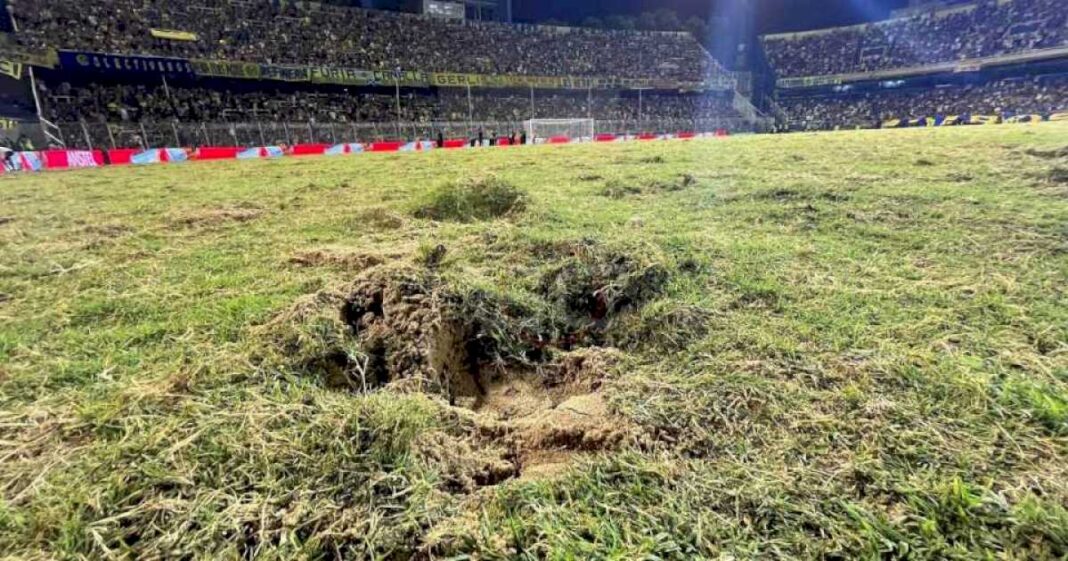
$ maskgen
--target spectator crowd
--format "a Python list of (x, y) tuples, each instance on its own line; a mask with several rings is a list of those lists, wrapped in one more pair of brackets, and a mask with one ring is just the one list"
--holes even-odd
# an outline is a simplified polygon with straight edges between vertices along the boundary
[(1008, 117), (1036, 114), (1046, 116), (1056, 112), (1068, 111), (1068, 76), (1008, 79), (977, 85), (949, 85), (911, 89), (888, 89), (865, 93), (843, 94), (781, 99), (780, 104), (788, 117), (788, 124), (792, 130), (823, 130), (879, 127), (881, 123), (894, 119), (911, 120), (927, 117), (977, 115)]
[(1064, 0), (979, 0), (977, 3), (918, 13), (911, 16), (858, 26), (802, 33), (795, 36), (767, 36), (763, 42), (768, 61), (779, 78), (831, 75), (910, 67), (1009, 54), (1068, 45), (1068, 6)]
[[(127, 54), (132, 53), (279, 64), (321, 65), (372, 70), (410, 70), (508, 75), (643, 78), (698, 82), (725, 72), (689, 34), (538, 27), (489, 22), (464, 22), (403, 13), (271, 0), (165, 2), (158, 0), (19, 0), (11, 3), (20, 31), (17, 39), (26, 46)], [(194, 40), (159, 39), (152, 35), (151, 29), (175, 30), (196, 35)]]
[(46, 117), (53, 122), (127, 123), (146, 122), (245, 122), (390, 123), (396, 121), (411, 123), (486, 121), (516, 122), (532, 118), (592, 118), (600, 120), (698, 120), (737, 117), (729, 96), (722, 93), (667, 94), (647, 93), (639, 98), (637, 92), (599, 91), (554, 92), (540, 89), (532, 98), (529, 91), (501, 90), (478, 90), (471, 93), (458, 89), (403, 91), (399, 100), (392, 94), (336, 88), (295, 87), (273, 88), (264, 83), (252, 88), (249, 83), (206, 79), (204, 85), (122, 84), (51, 82), (43, 80), (38, 83), (39, 96), (43, 100)]

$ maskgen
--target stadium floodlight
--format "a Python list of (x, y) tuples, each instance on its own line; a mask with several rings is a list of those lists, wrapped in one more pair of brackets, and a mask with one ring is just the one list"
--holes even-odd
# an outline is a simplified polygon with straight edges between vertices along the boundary
[(568, 137), (572, 142), (585, 141), (592, 141), (594, 137), (595, 120), (587, 118), (570, 118), (568, 119), (533, 119), (525, 121), (524, 125), (527, 137), (531, 143), (545, 142), (555, 137)]

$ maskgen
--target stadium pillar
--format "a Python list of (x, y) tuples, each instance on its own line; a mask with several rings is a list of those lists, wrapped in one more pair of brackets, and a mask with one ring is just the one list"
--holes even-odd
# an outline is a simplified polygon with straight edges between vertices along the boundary
[(470, 124), (473, 120), (473, 104), (470, 84), (467, 84), (467, 88), (468, 108), (469, 109), (468, 114), (468, 123), (470, 128)]
[(399, 69), (395, 75), (395, 86), (396, 108), (396, 127), (398, 139), (400, 141), (401, 133), (400, 121), (402, 117), (401, 112), (400, 85), (399, 87)]
[(105, 122), (104, 124), (108, 134), (110, 144), (112, 149), (117, 148), (114, 136), (110, 124)]
[(535, 102), (534, 89), (532, 85), (530, 87), (530, 100), (531, 114), (530, 119), (536, 119)]
[(262, 124), (262, 122), (258, 121), (257, 120), (257, 125), (259, 134), (261, 141), (261, 145), (265, 146), (267, 145), (263, 131)]
[(176, 144), (175, 143), (176, 148), (181, 146), (181, 142), (177, 127), (173, 120), (171, 123), (172, 132), (173, 132)]
[(79, 119), (79, 123), (81, 127), (86, 144), (86, 145), (89, 150), (93, 150), (93, 146), (89, 132), (84, 121), (80, 120)]

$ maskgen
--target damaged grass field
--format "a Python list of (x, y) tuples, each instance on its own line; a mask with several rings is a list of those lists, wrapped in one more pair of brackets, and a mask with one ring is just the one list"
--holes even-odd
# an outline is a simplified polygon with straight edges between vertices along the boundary
[(742, 137), (714, 140), (523, 148), (105, 169), (0, 180), (0, 559), (1065, 559), (1068, 548), (1068, 125), (1038, 125)]

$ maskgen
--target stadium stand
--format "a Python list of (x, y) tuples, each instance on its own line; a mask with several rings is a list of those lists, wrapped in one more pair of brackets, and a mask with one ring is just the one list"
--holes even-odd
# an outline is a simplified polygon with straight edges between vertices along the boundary
[[(602, 91), (539, 91), (533, 103), (529, 91), (503, 89), (472, 92), (470, 98), (462, 88), (414, 89), (403, 91), (399, 105), (393, 91), (359, 91), (347, 88), (228, 80), (210, 80), (211, 87), (175, 85), (110, 83), (97, 80), (55, 82), (48, 79), (37, 81), (46, 118), (67, 130), (72, 147), (109, 146), (116, 131), (133, 129), (140, 138), (135, 144), (149, 141), (154, 135), (170, 142), (177, 133), (180, 144), (210, 144), (198, 123), (226, 123), (222, 138), (241, 145), (245, 139), (226, 138), (241, 128), (255, 130), (253, 141), (263, 126), (256, 123), (288, 123), (285, 132), (268, 134), (281, 144), (289, 144), (298, 138), (304, 142), (332, 142), (336, 134), (323, 127), (360, 125), (355, 136), (365, 139), (401, 136), (436, 137), (439, 130), (446, 136), (467, 136), (480, 128), (502, 132), (521, 130), (524, 119), (568, 117), (597, 119), (601, 132), (612, 132), (630, 122), (656, 123), (659, 128), (671, 131), (741, 127), (741, 118), (733, 107), (730, 92), (652, 93), (639, 97), (636, 92)], [(306, 134), (309, 123), (322, 134)], [(398, 134), (394, 122), (404, 123), (405, 129)]]
[[(416, 15), (302, 3), (282, 3), (259, 0), (227, 2), (147, 2), (127, 0), (19, 0), (14, 15), (20, 26), (19, 43), (30, 48), (46, 47), (112, 53), (132, 53), (279, 64), (312, 64), (386, 71), (396, 69), (502, 75), (577, 76), (666, 79), (697, 82), (725, 72), (690, 35), (683, 33), (655, 33), (512, 25), (493, 22), (454, 21)], [(160, 30), (178, 30), (179, 34), (160, 34)]]
[(916, 3), (901, 17), (860, 25), (762, 37), (764, 53), (777, 78), (774, 109), (784, 130), (812, 130), (1005, 121), (1046, 118), (1068, 110), (1068, 30), (1064, 0), (982, 0), (978, 2)]
[(807, 96), (783, 100), (783, 107), (791, 117), (790, 126), (792, 130), (820, 130), (882, 127), (894, 122), (903, 125), (910, 121), (931, 118), (931, 124), (938, 124), (953, 116), (965, 123), (973, 116), (982, 117), (993, 116), (1006, 120), (1021, 116), (1046, 115), (1068, 110), (1068, 76), (1048, 77), (1006, 79), (978, 85), (952, 85), (876, 91), (843, 95)]
[(18, 30), (13, 37), (19, 48), (31, 53), (54, 52), (59, 63), (37, 71), (36, 87), (42, 115), (65, 145), (88, 148), (163, 138), (170, 142), (212, 143), (221, 129), (225, 140), (240, 142), (239, 130), (284, 129), (283, 139), (332, 143), (337, 125), (373, 138), (402, 137), (470, 136), (480, 129), (515, 130), (523, 120), (534, 118), (593, 118), (604, 132), (674, 132), (678, 130), (752, 130), (762, 117), (748, 101), (735, 92), (735, 79), (688, 33), (620, 31), (448, 20), (418, 15), (307, 3), (287, 3), (265, 0), (170, 3), (136, 0), (20, 0), (9, 5)]
[(1064, 46), (1068, 38), (1068, 29), (1065, 24), (1068, 11), (1063, 0), (986, 0), (978, 3), (960, 5), (870, 24), (764, 37), (763, 43), (769, 62), (780, 78), (820, 76), (912, 67), (969, 59), (993, 57)]

